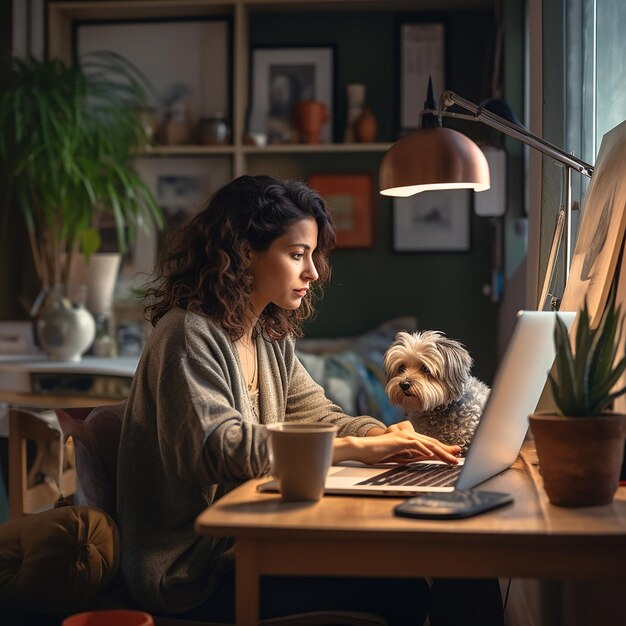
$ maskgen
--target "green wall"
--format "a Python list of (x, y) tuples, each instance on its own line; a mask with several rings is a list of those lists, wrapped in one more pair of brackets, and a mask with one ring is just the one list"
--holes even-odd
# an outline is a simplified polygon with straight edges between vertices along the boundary
[[(542, 78), (543, 100), (543, 138), (557, 146), (565, 146), (565, 15), (564, 0), (552, 0), (542, 3), (543, 37), (542, 41), (543, 51)], [(556, 217), (562, 198), (563, 176), (563, 168), (556, 166), (553, 159), (544, 156), (542, 172), (541, 229), (539, 275), (544, 276), (555, 225)], [(563, 248), (557, 268), (558, 272), (555, 283), (555, 293), (561, 293), (564, 287), (564, 275), (562, 270), (564, 261)], [(541, 280), (537, 286), (541, 289)]]
[[(498, 306), (483, 294), (483, 286), (490, 283), (493, 227), (488, 220), (471, 215), (471, 251), (464, 253), (395, 253), (392, 248), (392, 213), (390, 200), (376, 195), (375, 244), (371, 249), (335, 251), (332, 258), (333, 278), (318, 309), (318, 317), (305, 328), (308, 337), (355, 335), (397, 316), (410, 315), (417, 317), (420, 328), (440, 329), (465, 343), (475, 360), (474, 374), (491, 383), (496, 364), (496, 331)], [(416, 20), (430, 16), (424, 13), (402, 14), (376, 11), (354, 14), (341, 12), (310, 14), (303, 20), (301, 14), (286, 15), (260, 14), (253, 16), (250, 32), (252, 45), (333, 45), (336, 57), (335, 140), (341, 139), (346, 110), (345, 84), (362, 81), (367, 87), (367, 102), (379, 120), (379, 141), (394, 141), (398, 92), (396, 33), (400, 20)], [(494, 14), (489, 10), (441, 13), (433, 16), (447, 18), (447, 86), (475, 103), (489, 96), (491, 58), (495, 33)], [(308, 157), (303, 166), (306, 173), (335, 171), (352, 172), (372, 171), (376, 184), (381, 155), (326, 155), (321, 157)], [(485, 136), (486, 127), (468, 122), (456, 127), (477, 139)], [(269, 173), (281, 176), (281, 159), (265, 162)], [(513, 80), (519, 95), (523, 89), (523, 73), (516, 73), (517, 81)], [(523, 36), (522, 20), (516, 23), (518, 43)], [(521, 197), (521, 180), (519, 176), (512, 184), (518, 185), (516, 196)]]
[[(490, 383), (496, 366), (497, 318), (499, 305), (483, 294), (483, 286), (491, 282), (493, 227), (488, 220), (471, 215), (471, 251), (462, 253), (395, 253), (392, 248), (392, 201), (377, 194), (375, 209), (375, 245), (370, 249), (336, 251), (333, 255), (333, 277), (318, 308), (318, 316), (305, 329), (308, 337), (356, 335), (396, 316), (415, 315), (421, 328), (437, 328), (466, 343), (475, 361), (474, 373)], [(379, 141), (395, 140), (398, 104), (398, 60), (397, 37), (399, 22), (434, 17), (447, 19), (447, 87), (476, 103), (489, 96), (496, 16), (482, 5), (480, 10), (436, 13), (378, 11), (301, 13), (259, 13), (252, 16), (250, 27), (251, 45), (333, 45), (336, 58), (334, 139), (341, 139), (346, 110), (345, 85), (361, 81), (367, 86), (367, 102), (379, 121)], [(24, 318), (35, 293), (30, 254), (21, 225), (17, 223), (2, 226), (1, 254), (5, 270), (0, 279), (0, 310), (2, 319)], [(512, 105), (519, 117), (523, 91), (523, 0), (504, 0), (506, 31), (506, 94), (513, 94)], [(372, 172), (376, 186), (381, 154), (304, 156), (296, 156), (304, 175), (319, 172)], [(519, 211), (522, 196), (521, 151), (512, 145), (512, 165), (509, 169), (509, 198), (514, 210), (506, 217), (506, 231), (510, 231)], [(277, 155), (252, 163), (250, 167), (280, 175), (286, 159)], [(476, 139), (488, 137), (486, 126), (457, 122), (456, 127)], [(514, 239), (517, 250), (507, 244), (507, 265), (514, 268), (523, 255)], [(1, 2), (0, 24), (8, 30), (10, 8)], [(2, 37), (2, 59), (8, 55), (7, 37)]]

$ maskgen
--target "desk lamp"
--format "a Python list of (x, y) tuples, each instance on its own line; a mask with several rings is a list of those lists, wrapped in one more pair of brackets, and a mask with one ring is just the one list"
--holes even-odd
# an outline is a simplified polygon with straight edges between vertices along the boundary
[[(384, 156), (380, 168), (380, 193), (386, 196), (405, 197), (429, 190), (465, 188), (480, 192), (490, 188), (489, 168), (484, 154), (472, 140), (458, 131), (442, 127), (442, 116), (481, 122), (553, 158), (564, 167), (564, 179), (565, 201), (558, 214), (544, 283), (539, 302), (539, 309), (543, 306), (555, 267), (557, 253), (564, 230), (566, 252), (565, 277), (568, 278), (571, 241), (571, 212), (572, 208), (571, 177), (572, 169), (591, 178), (593, 170), (592, 166), (528, 131), (523, 127), (495, 114), (481, 106), (475, 104), (448, 90), (441, 94), (439, 105), (436, 109), (432, 89), (430, 81), (422, 119), (422, 127), (402, 137), (391, 146)], [(469, 111), (471, 115), (447, 111), (453, 104)]]

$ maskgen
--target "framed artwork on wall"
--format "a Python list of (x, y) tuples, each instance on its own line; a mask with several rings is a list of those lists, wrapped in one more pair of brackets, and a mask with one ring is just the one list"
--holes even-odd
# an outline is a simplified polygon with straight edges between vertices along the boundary
[(337, 240), (337, 248), (365, 248), (370, 247), (374, 244), (373, 205), (373, 183), (371, 174), (315, 174), (310, 176), (308, 181), (309, 185), (324, 197), (327, 203), (335, 224)]
[(137, 237), (132, 252), (132, 262), (121, 272), (130, 275), (140, 272), (151, 273), (158, 257), (158, 253), (168, 233), (202, 209), (213, 192), (230, 181), (233, 176), (229, 160), (216, 157), (189, 157), (156, 159), (148, 157), (136, 159), (137, 171), (155, 197), (164, 214), (165, 226), (162, 232), (148, 232), (141, 228), (137, 228)]
[(423, 109), (426, 98), (429, 78), (432, 78), (434, 96), (437, 101), (439, 96), (446, 86), (445, 67), (446, 63), (445, 46), (445, 39), (446, 27), (443, 21), (435, 22), (406, 22), (401, 24), (399, 37), (400, 47), (399, 61), (400, 73), (400, 97), (399, 128), (400, 132), (418, 128), (420, 124), (420, 113)]
[(329, 47), (297, 47), (265, 48), (253, 48), (251, 62), (251, 103), (248, 130), (251, 134), (265, 135), (268, 143), (297, 143), (298, 137), (294, 116), (295, 104), (301, 100), (315, 100), (326, 104), (328, 119), (322, 130), (321, 141), (327, 143), (332, 141), (333, 94), (333, 49)]
[(470, 251), (470, 192), (466, 190), (454, 189), (423, 192), (406, 198), (393, 198), (393, 250), (399, 252), (443, 252)]
[[(231, 24), (229, 19), (202, 18), (169, 20), (117, 20), (101, 22), (75, 22), (74, 27), (74, 50), (77, 55), (103, 50), (114, 52), (134, 64), (145, 76), (154, 89), (147, 96), (155, 117), (158, 139), (165, 143), (193, 143), (196, 138), (196, 125), (203, 118), (211, 118), (218, 114), (230, 117), (230, 52)], [(176, 124), (178, 138), (167, 141), (167, 125), (170, 121)], [(146, 45), (146, 42), (159, 42), (155, 45)]]

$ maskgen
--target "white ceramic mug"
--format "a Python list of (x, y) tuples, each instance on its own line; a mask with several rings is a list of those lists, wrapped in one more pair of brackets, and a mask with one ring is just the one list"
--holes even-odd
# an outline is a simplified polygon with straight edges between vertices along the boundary
[(272, 473), (278, 482), (282, 498), (287, 501), (316, 501), (322, 497), (326, 478), (332, 460), (333, 446), (336, 430), (336, 425), (319, 423), (275, 423), (267, 426), (270, 433), (269, 445)]

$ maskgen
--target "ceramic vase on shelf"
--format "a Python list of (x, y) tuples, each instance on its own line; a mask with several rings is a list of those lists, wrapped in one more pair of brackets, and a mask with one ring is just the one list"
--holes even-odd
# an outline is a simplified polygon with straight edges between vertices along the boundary
[(36, 319), (36, 332), (40, 345), (52, 360), (79, 361), (93, 342), (95, 335), (95, 323), (93, 315), (85, 308), (86, 288), (76, 289), (72, 299), (68, 298), (62, 285), (56, 285), (51, 291)]
[(376, 139), (378, 131), (378, 122), (376, 118), (369, 107), (364, 107), (363, 110), (354, 123), (354, 130), (356, 142), (367, 143), (374, 142)]
[(358, 84), (349, 84), (346, 86), (347, 108), (346, 128), (343, 139), (344, 143), (351, 143), (355, 141), (354, 123), (362, 113), (365, 100), (366, 89), (364, 84), (356, 83)]
[(81, 299), (86, 292), (85, 299), (83, 303), (94, 316), (99, 315), (111, 316), (112, 311), (114, 294), (122, 259), (121, 253), (106, 253), (98, 252), (91, 255), (88, 262), (82, 254), (75, 254), (70, 265), (68, 283), (65, 292)]
[(138, 147), (142, 150), (148, 149), (155, 141), (157, 136), (158, 126), (155, 113), (152, 109), (139, 109), (136, 114), (145, 134), (145, 145)]
[(230, 139), (230, 129), (222, 113), (216, 113), (215, 116), (203, 118), (198, 122), (198, 142), (203, 145), (224, 145), (228, 143)]
[(312, 100), (303, 100), (296, 103), (296, 124), (301, 136), (301, 140), (305, 143), (312, 144), (317, 144), (321, 143), (321, 134), (324, 124), (329, 120), (328, 109), (325, 103)]

